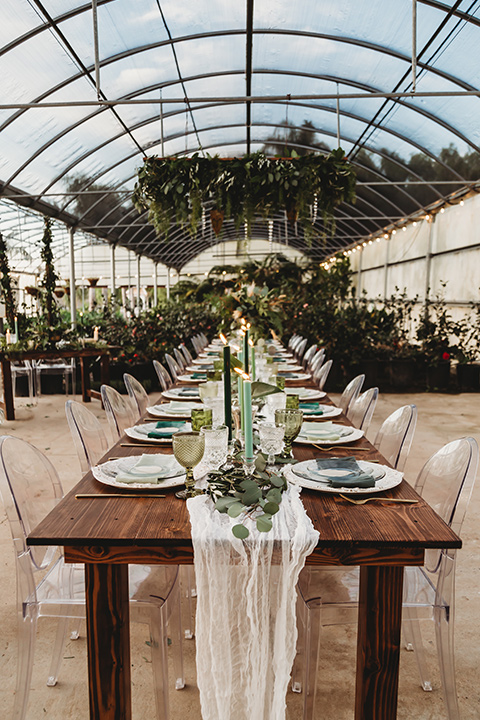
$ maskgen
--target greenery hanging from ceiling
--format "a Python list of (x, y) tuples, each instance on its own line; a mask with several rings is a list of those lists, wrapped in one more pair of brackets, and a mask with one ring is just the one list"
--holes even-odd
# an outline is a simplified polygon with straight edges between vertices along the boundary
[(219, 233), (223, 219), (232, 219), (238, 229), (245, 222), (249, 233), (254, 217), (258, 215), (267, 220), (284, 209), (290, 221), (298, 220), (308, 243), (320, 233), (315, 226), (316, 215), (322, 216), (326, 231), (333, 233), (335, 227), (334, 212), (340, 202), (354, 202), (356, 175), (340, 147), (328, 155), (314, 154), (284, 158), (268, 157), (260, 152), (239, 158), (223, 159), (217, 156), (202, 156), (159, 158), (154, 156), (145, 158), (143, 166), (139, 170), (132, 201), (140, 212), (148, 210), (150, 221), (166, 240), (172, 221), (187, 227), (194, 236), (205, 209), (209, 208), (215, 233)]

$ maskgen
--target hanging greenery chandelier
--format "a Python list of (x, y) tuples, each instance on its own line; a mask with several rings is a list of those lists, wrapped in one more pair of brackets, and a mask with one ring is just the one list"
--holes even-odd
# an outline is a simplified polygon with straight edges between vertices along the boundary
[(239, 158), (224, 159), (217, 156), (202, 156), (159, 158), (154, 156), (145, 158), (143, 166), (139, 170), (132, 201), (140, 212), (148, 210), (150, 220), (160, 236), (167, 239), (172, 221), (187, 227), (194, 236), (205, 209), (210, 211), (214, 231), (218, 236), (224, 218), (232, 220), (237, 229), (246, 222), (249, 235), (255, 215), (267, 220), (284, 209), (290, 221), (298, 220), (308, 243), (319, 234), (315, 227), (316, 215), (322, 216), (326, 231), (334, 233), (334, 210), (342, 202), (352, 202), (355, 198), (355, 174), (341, 147), (328, 155), (314, 154), (284, 158), (268, 157), (260, 152)]

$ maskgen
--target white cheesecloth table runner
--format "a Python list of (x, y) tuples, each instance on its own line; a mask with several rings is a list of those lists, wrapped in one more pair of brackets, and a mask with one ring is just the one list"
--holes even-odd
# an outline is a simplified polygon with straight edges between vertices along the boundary
[(245, 521), (251, 535), (244, 541), (234, 538), (231, 529), (241, 518), (233, 519), (214, 510), (212, 500), (204, 495), (189, 499), (187, 505), (190, 515), (197, 589), (196, 642), (197, 683), (199, 688), (203, 720), (281, 720), (285, 718), (286, 694), (296, 649), (296, 584), (307, 555), (315, 548), (319, 537), (304, 509), (298, 487), (290, 486), (283, 496), (279, 511), (273, 518), (273, 529), (267, 533), (259, 533), (251, 520)]

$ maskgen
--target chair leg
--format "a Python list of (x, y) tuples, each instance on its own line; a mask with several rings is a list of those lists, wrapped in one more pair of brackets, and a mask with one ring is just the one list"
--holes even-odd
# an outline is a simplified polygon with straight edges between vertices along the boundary
[(302, 598), (297, 595), (296, 613), (297, 623), (297, 642), (296, 653), (292, 669), (291, 678), (291, 686), (292, 692), (301, 693), (303, 688), (304, 677), (306, 629), (306, 616), (308, 610)]
[(80, 635), (80, 626), (83, 621), (81, 618), (77, 618), (74, 623), (71, 631), (69, 636), (70, 640), (75, 640), (79, 639)]
[(57, 629), (50, 669), (46, 685), (52, 687), (56, 685), (60, 666), (63, 657), (63, 653), (65, 646), (67, 634), (69, 619), (68, 617), (59, 617), (57, 625)]
[(180, 567), (181, 577), (180, 582), (184, 596), (187, 600), (188, 623), (185, 628), (184, 635), (185, 639), (192, 639), (194, 636), (194, 612), (192, 599), (196, 594), (195, 579), (193, 566), (185, 565)]
[(434, 611), (434, 617), (437, 647), (437, 651), (444, 696), (444, 700), (447, 713), (448, 720), (459, 720), (458, 695), (457, 697), (454, 655), (454, 623), (453, 608), (440, 608), (436, 607)]
[(415, 611), (411, 608), (404, 606), (403, 611), (403, 622), (402, 626), (404, 630), (409, 626), (409, 629), (406, 630), (406, 638), (408, 638), (409, 644), (414, 651), (420, 678), (420, 683), (424, 691), (428, 692), (432, 691), (432, 684), (429, 678), (429, 673), (422, 638), (420, 623), (418, 619), (415, 615)]
[(16, 687), (12, 720), (24, 720), (26, 715), (33, 665), (37, 623), (35, 618), (30, 617), (24, 618), (19, 613), (18, 632), (18, 649), (17, 676)]
[(152, 659), (153, 678), (156, 702), (156, 713), (157, 720), (169, 720), (168, 676), (167, 651), (166, 616), (165, 605), (159, 610), (152, 611), (150, 617), (150, 635)]
[(178, 690), (185, 688), (185, 682), (183, 662), (183, 638), (181, 612), (181, 598), (178, 584), (173, 589), (168, 600), (169, 626), (169, 634), (171, 638), (171, 651), (174, 669), (175, 685), (175, 689)]

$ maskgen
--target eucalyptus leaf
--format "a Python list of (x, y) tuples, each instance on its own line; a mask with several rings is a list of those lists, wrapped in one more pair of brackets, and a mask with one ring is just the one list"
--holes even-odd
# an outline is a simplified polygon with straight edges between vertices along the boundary
[(260, 532), (269, 532), (272, 528), (272, 520), (270, 515), (263, 515), (257, 517), (256, 522), (257, 530)]
[(266, 396), (272, 394), (284, 392), (276, 386), (266, 383), (258, 381), (254, 381), (252, 384), (252, 398), (257, 398)]
[(245, 526), (241, 524), (238, 524), (232, 527), (232, 531), (233, 535), (239, 539), (246, 539), (249, 535), (249, 530)]
[(215, 503), (215, 509), (221, 513), (226, 513), (231, 505), (237, 502), (236, 498), (232, 497), (220, 497)]
[(280, 489), (278, 488), (272, 488), (272, 489), (268, 491), (265, 497), (268, 502), (271, 502), (279, 504), (281, 502), (282, 498), (282, 494)]
[[(278, 504), (274, 502), (267, 502), (263, 507), (264, 513), (271, 515), (272, 515), (276, 514), (279, 510), (280, 509)], [(230, 515), (230, 511), (229, 509), (229, 513)]]
[(267, 465), (267, 461), (265, 457), (265, 456), (260, 453), (256, 456), (255, 462), (255, 466), (257, 471), (262, 472), (264, 471)]
[(271, 475), (270, 480), (271, 484), (275, 486), (277, 488), (283, 488), (285, 482), (283, 477), (278, 475)]
[(233, 518), (235, 518), (239, 516), (245, 509), (245, 505), (240, 502), (235, 502), (228, 507), (228, 515)]

